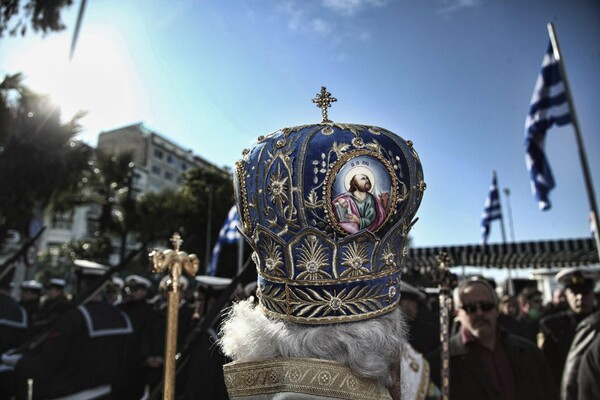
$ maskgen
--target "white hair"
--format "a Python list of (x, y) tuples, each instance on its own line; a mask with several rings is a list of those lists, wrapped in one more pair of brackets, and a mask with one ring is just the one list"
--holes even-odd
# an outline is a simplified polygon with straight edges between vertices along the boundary
[(249, 299), (234, 304), (229, 310), (220, 332), (220, 345), (224, 354), (236, 361), (245, 362), (282, 357), (314, 358), (334, 361), (348, 365), (358, 376), (376, 380), (380, 385), (390, 387), (395, 379), (392, 375), (392, 365), (399, 361), (401, 348), (405, 340), (406, 328), (402, 313), (398, 308), (391, 312), (380, 317), (362, 321), (324, 325), (304, 325), (268, 318)]

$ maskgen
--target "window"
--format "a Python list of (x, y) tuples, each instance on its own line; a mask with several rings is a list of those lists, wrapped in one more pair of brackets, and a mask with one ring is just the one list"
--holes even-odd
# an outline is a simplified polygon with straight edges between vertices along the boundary
[(52, 216), (51, 227), (58, 229), (71, 229), (73, 222), (73, 213), (69, 212), (65, 213), (56, 213)]
[(167, 163), (169, 164), (173, 164), (174, 160), (172, 156), (169, 154), (166, 159), (167, 159)]
[(161, 170), (158, 166), (154, 165), (153, 165), (151, 169), (152, 173), (156, 175), (160, 175), (161, 174)]
[(181, 166), (181, 170), (184, 171), (186, 171), (188, 169), (188, 165), (184, 162), (182, 162)]
[(153, 151), (154, 157), (155, 157), (159, 159), (163, 159), (164, 154), (162, 150), (158, 149), (154, 149), (154, 153)]
[(164, 176), (166, 180), (172, 181), (173, 179), (173, 174), (171, 172), (167, 171), (165, 171)]

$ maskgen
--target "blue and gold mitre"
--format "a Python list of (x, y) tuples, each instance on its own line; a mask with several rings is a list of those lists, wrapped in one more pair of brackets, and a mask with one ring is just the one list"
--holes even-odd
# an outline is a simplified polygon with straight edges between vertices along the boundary
[(323, 110), (323, 123), (286, 128), (259, 138), (252, 148), (243, 152), (243, 158), (236, 163), (235, 174), (236, 199), (242, 223), (242, 232), (253, 249), (258, 272), (257, 294), (261, 308), (267, 316), (304, 324), (330, 324), (368, 319), (393, 311), (398, 303), (402, 259), (406, 252), (408, 234), (425, 189), (421, 164), (412, 143), (383, 128), (363, 125), (335, 123), (327, 119), (327, 108), (333, 100), (323, 87), (314, 102)]

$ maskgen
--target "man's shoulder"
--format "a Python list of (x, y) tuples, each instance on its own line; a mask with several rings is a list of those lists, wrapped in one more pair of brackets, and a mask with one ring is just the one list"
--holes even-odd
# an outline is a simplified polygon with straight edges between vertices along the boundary
[(562, 311), (543, 317), (540, 321), (540, 329), (546, 329), (550, 330), (554, 328), (558, 328), (564, 325), (569, 325), (573, 318), (572, 314), (568, 311)]
[(582, 320), (578, 326), (578, 330), (581, 328), (585, 327), (589, 327), (592, 329), (596, 330), (600, 330), (600, 310), (597, 310), (583, 320)]
[(532, 352), (536, 352), (539, 350), (535, 343), (523, 337), (509, 333), (505, 333), (505, 343), (509, 346), (522, 349), (524, 351)]

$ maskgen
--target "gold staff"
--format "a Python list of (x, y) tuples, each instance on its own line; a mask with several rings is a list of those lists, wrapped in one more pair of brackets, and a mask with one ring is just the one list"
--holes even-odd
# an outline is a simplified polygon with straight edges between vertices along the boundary
[(171, 284), (167, 286), (168, 294), (168, 305), (166, 335), (165, 363), (163, 379), (164, 383), (163, 400), (173, 400), (175, 396), (175, 375), (178, 319), (179, 303), (180, 297), (179, 282), (183, 271), (187, 272), (190, 276), (194, 276), (197, 272), (199, 267), (199, 262), (198, 257), (194, 254), (188, 254), (179, 250), (183, 241), (178, 233), (174, 233), (170, 240), (175, 250), (166, 249), (161, 252), (156, 249), (151, 252), (149, 256), (153, 264), (153, 272), (158, 274), (168, 269)]
[(442, 253), (437, 256), (438, 268), (432, 271), (432, 277), (434, 282), (438, 284), (439, 290), (440, 318), (441, 366), (441, 400), (449, 400), (450, 396), (450, 365), (449, 342), (449, 314), (452, 302), (450, 294), (452, 290), (456, 285), (458, 277), (450, 272), (449, 267), (451, 264), (451, 257), (446, 253)]

